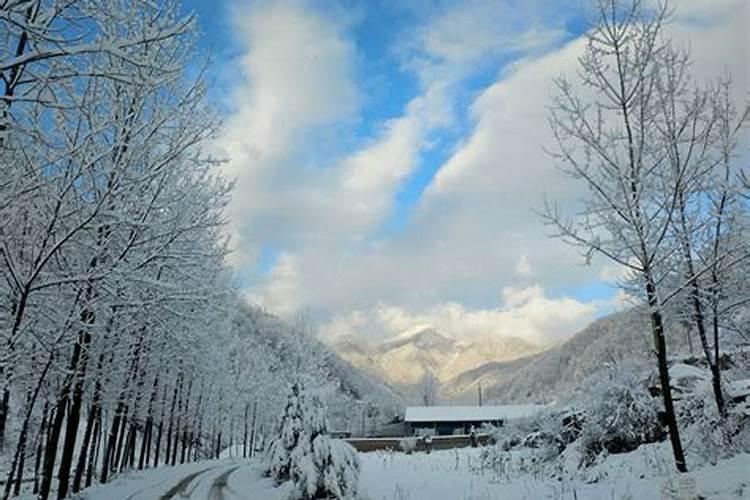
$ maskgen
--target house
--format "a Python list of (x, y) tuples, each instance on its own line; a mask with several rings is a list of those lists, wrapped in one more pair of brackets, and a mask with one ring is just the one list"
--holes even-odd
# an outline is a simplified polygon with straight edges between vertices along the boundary
[(472, 427), (478, 430), (482, 425), (487, 424), (495, 426), (501, 426), (510, 421), (525, 419), (532, 417), (544, 409), (545, 405), (502, 405), (498, 406), (423, 406), (407, 407), (404, 420), (406, 425), (406, 435), (455, 435), (468, 434)]
[(351, 438), (352, 433), (348, 430), (332, 430), (328, 432), (328, 433), (331, 438), (338, 439), (346, 439)]

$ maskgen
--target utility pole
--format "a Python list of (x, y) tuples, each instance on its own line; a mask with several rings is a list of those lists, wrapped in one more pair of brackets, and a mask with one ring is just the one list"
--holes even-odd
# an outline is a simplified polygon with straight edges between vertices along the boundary
[(482, 387), (481, 380), (478, 384), (478, 402), (479, 406), (482, 406), (483, 402)]
[(361, 430), (362, 437), (365, 437), (365, 422), (366, 414), (365, 416), (366, 410), (366, 405), (363, 405), (362, 411)]

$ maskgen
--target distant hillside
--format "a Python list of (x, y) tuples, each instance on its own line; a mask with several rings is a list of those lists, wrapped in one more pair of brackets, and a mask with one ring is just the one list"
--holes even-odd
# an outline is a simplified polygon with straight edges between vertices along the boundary
[(489, 363), (515, 359), (539, 352), (542, 348), (515, 337), (486, 337), (468, 340), (458, 340), (441, 334), (433, 328), (422, 327), (407, 331), (397, 337), (378, 343), (370, 341), (362, 337), (352, 335), (339, 338), (330, 345), (336, 353), (354, 366), (395, 386), (404, 387), (413, 387), (419, 384), (426, 374), (431, 373), (439, 382), (446, 382), (465, 372)]
[[(441, 391), (443, 397), (456, 400), (471, 400), (476, 398), (477, 387), (481, 382), (486, 401), (509, 402), (531, 401), (538, 402), (548, 402), (573, 389), (604, 365), (624, 359), (642, 358), (650, 356), (652, 344), (648, 319), (639, 310), (634, 309), (604, 317), (595, 321), (565, 342), (542, 353), (508, 362), (489, 363), (460, 374), (443, 385)], [(668, 340), (674, 353), (682, 349), (685, 343), (684, 331), (680, 327), (671, 329), (672, 336)]]
[[(271, 372), (273, 379), (269, 382), (274, 386), (268, 390), (268, 400), (264, 406), (272, 413), (279, 408), (270, 402), (276, 399), (285, 400), (288, 382), (300, 377), (309, 380), (323, 390), (332, 426), (345, 429), (351, 419), (351, 411), (367, 407), (368, 415), (379, 420), (387, 420), (404, 408), (403, 397), (379, 379), (353, 366), (308, 332), (288, 324), (276, 317), (252, 306), (243, 306), (243, 313), (235, 317), (235, 326), (241, 333), (244, 346), (256, 353), (259, 371)], [(269, 420), (274, 420), (272, 415)]]

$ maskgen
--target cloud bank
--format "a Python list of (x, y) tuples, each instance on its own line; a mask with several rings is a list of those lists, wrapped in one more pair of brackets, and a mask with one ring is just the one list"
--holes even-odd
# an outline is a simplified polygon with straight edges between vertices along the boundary
[[(389, 335), (418, 324), (430, 324), (449, 334), (511, 334), (537, 341), (554, 341), (574, 332), (612, 304), (616, 294), (604, 285), (618, 276), (618, 270), (597, 261), (587, 268), (573, 251), (549, 236), (534, 212), (544, 195), (573, 205), (582, 194), (579, 186), (562, 177), (542, 148), (550, 143), (545, 106), (553, 93), (552, 79), (559, 74), (573, 75), (585, 41), (563, 22), (581, 13), (546, 2), (475, 2), (437, 6), (420, 2), (404, 7), (383, 3), (380, 8), (402, 9), (410, 23), (391, 32), (381, 56), (389, 62), (368, 73), (367, 51), (359, 45), (373, 12), (341, 15), (347, 9), (321, 9), (313, 2), (270, 2), (237, 9), (235, 25), (243, 55), (236, 60), (241, 76), (231, 96), (233, 108), (220, 144), (231, 160), (227, 170), (238, 178), (232, 209), (233, 262), (240, 269), (247, 298), (283, 315), (306, 309), (320, 323), (323, 336), (361, 332), (374, 336)], [(701, 83), (727, 70), (732, 71), (739, 99), (748, 88), (746, 32), (741, 11), (747, 16), (747, 4), (740, 0), (692, 1), (680, 4), (670, 34), (692, 47), (696, 80)], [(372, 121), (367, 89), (405, 74), (414, 81), (399, 113)], [(414, 200), (407, 206), (400, 200), (412, 179), (426, 174), (425, 187), (407, 192)], [(580, 296), (578, 289), (598, 287), (598, 295)], [(396, 213), (398, 230), (389, 229)]]

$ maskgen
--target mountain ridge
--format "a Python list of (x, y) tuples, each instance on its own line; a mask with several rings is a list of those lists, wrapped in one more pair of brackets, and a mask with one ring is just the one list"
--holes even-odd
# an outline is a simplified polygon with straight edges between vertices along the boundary
[[(481, 382), (486, 400), (500, 402), (551, 402), (576, 389), (590, 376), (607, 364), (614, 364), (626, 360), (643, 360), (647, 358), (652, 348), (648, 316), (640, 308), (633, 308), (605, 316), (594, 321), (562, 343), (537, 354), (511, 361), (490, 363), (463, 373), (442, 385), (441, 396), (454, 401), (462, 401), (473, 398), (477, 387)], [(676, 324), (670, 328), (671, 334), (668, 339), (670, 355), (684, 350), (686, 343), (682, 325)]]
[(460, 374), (489, 362), (513, 359), (542, 351), (541, 347), (516, 337), (506, 336), (486, 336), (467, 339), (457, 339), (443, 334), (428, 324), (409, 329), (394, 337), (377, 342), (355, 334), (351, 334), (340, 336), (329, 344), (334, 352), (354, 366), (395, 386), (410, 388), (418, 385), (428, 374), (435, 377), (438, 381), (445, 382)]

